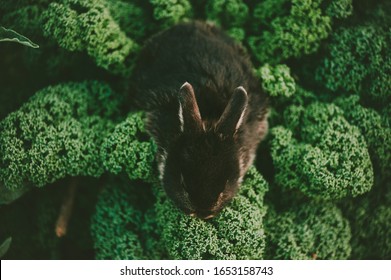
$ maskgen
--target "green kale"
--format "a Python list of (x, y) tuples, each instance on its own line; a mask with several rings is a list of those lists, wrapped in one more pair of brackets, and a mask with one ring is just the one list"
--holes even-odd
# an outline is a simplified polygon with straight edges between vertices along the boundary
[(190, 18), (192, 15), (192, 6), (188, 0), (149, 0), (153, 7), (153, 13), (154, 19), (160, 23), (163, 28), (167, 28), (183, 20)]
[[(151, 178), (154, 178), (154, 165), (156, 146), (154, 142), (147, 137), (144, 125), (144, 114), (140, 112), (138, 113), (132, 113), (122, 122), (117, 125), (114, 130), (103, 142), (101, 150), (101, 156), (105, 167), (109, 172), (117, 174), (124, 170), (128, 175), (130, 179), (142, 179), (147, 181)], [(145, 138), (145, 142), (141, 140)]]
[(331, 18), (324, 13), (321, 8), (321, 0), (285, 0), (281, 1), (267, 0), (257, 4), (254, 10), (253, 19), (253, 28), (256, 33), (248, 38), (249, 45), (254, 55), (261, 64), (268, 63), (279, 63), (291, 57), (299, 57), (305, 54), (310, 54), (316, 51), (319, 47), (321, 41), (328, 37), (331, 30)]
[(284, 259), (293, 260), (328, 259), (346, 259), (350, 256), (351, 250), (350, 242), (351, 236), (351, 232), (348, 221), (343, 217), (341, 212), (336, 206), (331, 203), (319, 204), (312, 202), (296, 206), (279, 214), (273, 210), (269, 211), (265, 219), (266, 240), (268, 244), (266, 254), (266, 258), (279, 260)]
[(125, 179), (118, 179), (109, 182), (99, 196), (95, 212), (92, 219), (91, 228), (92, 237), (94, 242), (95, 254), (95, 259), (160, 259), (164, 258), (164, 249), (159, 247), (159, 242), (156, 236), (156, 222), (151, 206), (154, 200), (149, 186), (129, 181)]
[(391, 43), (391, 35), (387, 26), (382, 27), (375, 24), (367, 24), (346, 28), (342, 28), (333, 34), (331, 41), (328, 47), (328, 54), (317, 71), (317, 80), (324, 82), (325, 86), (334, 92), (339, 94), (344, 93), (353, 93), (361, 95), (370, 102), (377, 102), (380, 106), (390, 101), (391, 93), (391, 53), (387, 51)]
[(70, 51), (87, 51), (88, 55), (94, 59), (97, 65), (115, 74), (129, 75), (133, 66), (134, 61), (139, 50), (139, 46), (121, 30), (119, 25), (113, 18), (104, 1), (74, 0), (65, 0), (51, 3), (43, 14), (44, 34), (58, 42), (59, 46)]
[(218, 26), (223, 28), (228, 31), (226, 32), (238, 41), (242, 41), (245, 37), (245, 33), (244, 26), (249, 17), (249, 9), (245, 2), (241, 0), (209, 0), (206, 4), (205, 12), (207, 20), (214, 22)]
[(117, 0), (105, 0), (105, 4), (109, 10), (112, 17), (118, 24), (120, 26), (121, 30), (125, 32), (128, 38), (131, 38), (137, 42), (140, 42), (146, 36), (149, 31), (151, 24), (148, 20), (148, 16), (146, 10), (136, 3), (136, 1)]
[[(343, 111), (335, 105), (317, 102), (310, 105), (306, 108), (299, 107), (299, 116), (295, 116), (294, 120), (290, 120), (291, 114), (286, 115), (292, 130), (280, 126), (272, 129), (271, 153), (276, 170), (275, 179), (277, 184), (287, 189), (298, 188), (309, 197), (324, 199), (337, 199), (347, 196), (356, 196), (372, 189), (374, 178), (372, 164), (370, 159), (366, 142), (364, 138), (357, 127), (349, 124), (343, 116)], [(292, 131), (299, 132), (296, 138)]]
[(18, 189), (30, 184), (41, 187), (67, 176), (76, 176), (80, 175), (98, 177), (104, 172), (103, 164), (99, 152), (104, 137), (113, 126), (113, 120), (116, 116), (118, 108), (118, 102), (109, 86), (100, 82), (93, 81), (91, 82), (59, 84), (55, 86), (50, 86), (39, 91), (18, 110), (10, 114), (0, 122), (0, 181), (7, 189)]
[(359, 128), (367, 143), (372, 160), (376, 167), (374, 171), (379, 171), (378, 175), (385, 176), (391, 176), (391, 128), (389, 124), (381, 118), (383, 117), (373, 109), (363, 107), (359, 102), (359, 96), (354, 95), (349, 97), (340, 97), (334, 102), (343, 110), (345, 118), (352, 124)]
[(271, 96), (275, 97), (278, 96), (291, 97), (295, 93), (296, 87), (295, 82), (290, 73), (289, 67), (285, 65), (276, 65), (275, 67), (268, 65), (270, 64), (266, 64), (257, 70), (257, 75), (261, 78), (261, 82), (263, 90), (267, 92)]

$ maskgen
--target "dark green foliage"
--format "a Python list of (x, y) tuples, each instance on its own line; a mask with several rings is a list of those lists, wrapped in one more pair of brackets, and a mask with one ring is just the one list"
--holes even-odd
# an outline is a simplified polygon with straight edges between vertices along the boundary
[(153, 15), (154, 19), (158, 21), (164, 28), (166, 28), (174, 24), (186, 19), (190, 18), (192, 15), (192, 6), (188, 0), (149, 0), (153, 7)]
[[(287, 76), (281, 80), (281, 78), (277, 79), (277, 84), (272, 83), (270, 87), (277, 90), (281, 89), (281, 93), (288, 93), (288, 95), (276, 95), (272, 96), (271, 100), (273, 103), (273, 108), (275, 111), (275, 117), (271, 116), (270, 120), (276, 125), (284, 125), (295, 133), (297, 136), (299, 133), (301, 119), (306, 107), (313, 103), (318, 101), (318, 97), (314, 93), (310, 91), (305, 89), (296, 83), (295, 83), (293, 79)], [(291, 96), (289, 95), (294, 88), (294, 94)], [(279, 85), (278, 87), (275, 85)]]
[[(356, 196), (370, 190), (373, 184), (373, 170), (366, 143), (358, 128), (350, 124), (344, 119), (342, 110), (333, 104), (314, 103), (306, 108), (299, 107), (299, 116), (287, 113), (288, 123), (294, 131), (296, 125), (301, 137), (296, 139), (291, 130), (281, 127), (272, 128), (271, 152), (276, 171), (275, 179), (277, 184), (285, 188), (298, 188), (305, 194), (311, 197), (323, 199), (336, 199), (348, 196)], [(294, 121), (289, 121), (290, 116), (294, 116)]]
[(61, 47), (70, 51), (81, 51), (86, 50), (89, 56), (93, 58), (97, 65), (116, 74), (126, 75), (130, 74), (132, 65), (139, 48), (139, 46), (121, 30), (118, 24), (111, 15), (109, 10), (105, 5), (104, 1), (74, 0), (64, 0), (57, 2), (51, 3), (43, 15), (43, 19), (45, 35), (50, 37), (57, 41)]
[(349, 219), (352, 231), (352, 239), (351, 241), (352, 249), (351, 259), (384, 259), (389, 260), (391, 257), (391, 213), (390, 209), (391, 197), (391, 182), (390, 177), (384, 179), (384, 183), (379, 179), (375, 187), (375, 192), (371, 192), (357, 199), (344, 201), (341, 205), (345, 216)]
[[(30, 192), (19, 200), (7, 206), (3, 206), (2, 213), (0, 217), (0, 239), (11, 236), (13, 240), (12, 244), (5, 257), (8, 259), (59, 259), (59, 239), (56, 237), (54, 229), (55, 229), (56, 216), (60, 207), (61, 199), (59, 195), (60, 188), (52, 189), (47, 188), (40, 192)], [(21, 204), (29, 210), (27, 211), (20, 211)]]
[(327, 88), (339, 94), (348, 92), (359, 94), (373, 101), (378, 101), (384, 104), (390, 101), (391, 85), (391, 55), (388, 49), (391, 44), (391, 37), (388, 26), (381, 27), (376, 24), (368, 24), (346, 28), (342, 28), (333, 34), (330, 45), (328, 47), (328, 56), (324, 59), (323, 64), (318, 68), (317, 78), (325, 84)]
[(28, 185), (15, 189), (11, 189), (7, 188), (4, 184), (0, 183), (0, 205), (4, 204), (8, 204), (14, 201), (25, 194), (27, 192), (32, 189), (32, 186), (28, 186)]
[(45, 8), (50, 2), (49, 0), (35, 1), (23, 0), (18, 1), (1, 1), (5, 4), (0, 5), (0, 13), (3, 15), (2, 20), (2, 25), (6, 26), (13, 29), (17, 30), (27, 36), (32, 36), (32, 40), (33, 39), (39, 38), (42, 27), (41, 20), (41, 15)]
[(380, 113), (381, 113), (381, 115), (383, 123), (389, 127), (391, 127), (391, 103), (389, 104), (385, 107), (383, 109)]
[[(37, 80), (37, 75), (30, 83), (38, 82), (40, 89), (48, 84), (48, 77), (51, 83), (73, 80), (94, 79), (100, 79), (99, 73), (104, 69), (123, 76), (130, 74), (139, 46), (134, 42), (142, 39), (145, 35), (145, 26), (150, 26), (146, 20), (146, 11), (134, 4), (111, 0), (80, 0), (34, 1), (25, 0), (21, 1), (11, 1), (2, 9), (0, 6), (0, 14), (4, 14), (4, 24), (26, 36), (40, 45), (41, 49), (35, 52), (25, 52), (25, 58), (17, 62), (19, 67), (18, 72), (25, 71), (21, 66), (26, 64), (27, 71), (46, 72), (44, 81)], [(31, 75), (25, 75), (27, 79)]]
[(262, 63), (278, 63), (291, 57), (299, 57), (304, 54), (309, 54), (315, 52), (318, 48), (321, 41), (327, 37), (331, 30), (331, 19), (320, 9), (321, 0), (286, 0), (284, 1), (266, 0), (259, 3), (255, 6), (253, 17), (253, 25), (256, 35), (249, 37), (248, 42), (256, 58)]
[(377, 207), (372, 216), (371, 219), (368, 219), (369, 224), (365, 227), (368, 229), (369, 242), (376, 240), (373, 245), (373, 251), (370, 257), (375, 259), (378, 258), (390, 260), (391, 256), (391, 228), (390, 224), (391, 216), (391, 209), (388, 204)]
[(159, 241), (156, 236), (156, 222), (152, 204), (154, 200), (151, 190), (151, 186), (139, 181), (156, 182), (153, 166), (155, 151), (155, 144), (146, 137), (143, 119), (144, 113), (132, 113), (122, 122), (117, 125), (114, 130), (104, 141), (101, 151), (101, 155), (106, 169), (110, 172), (116, 174), (125, 171), (129, 178), (136, 181), (130, 181), (119, 176), (119, 179), (110, 181), (99, 196), (95, 213), (92, 219), (91, 231), (97, 259), (160, 259), (164, 257), (164, 249), (159, 247)]
[(157, 201), (155, 208), (158, 226), (161, 231), (161, 239), (167, 250), (169, 258), (178, 259), (262, 259), (265, 243), (265, 235), (263, 227), (263, 216), (265, 215), (266, 209), (263, 203), (263, 197), (268, 188), (267, 184), (259, 173), (253, 168), (249, 170), (241, 187), (239, 195), (215, 218), (207, 222), (185, 215), (179, 211), (166, 196), (162, 190), (159, 190), (157, 194)]
[(117, 174), (124, 170), (131, 180), (136, 179), (142, 179), (147, 181), (154, 177), (154, 165), (156, 146), (152, 140), (149, 140), (144, 127), (144, 113), (133, 113), (128, 116), (126, 120), (118, 124), (110, 135), (103, 142), (101, 150), (101, 156), (105, 167), (109, 172)]
[(243, 40), (245, 36), (244, 24), (245, 24), (249, 16), (249, 9), (245, 2), (241, 0), (209, 0), (206, 5), (206, 18), (210, 21), (214, 22), (218, 26), (224, 28), (231, 36), (239, 41)]
[(274, 97), (279, 96), (290, 97), (294, 94), (296, 87), (294, 80), (291, 75), (289, 67), (285, 65), (276, 65), (275, 67), (268, 65), (270, 64), (266, 64), (256, 71), (262, 82), (262, 87), (269, 95)]
[(261, 1), (256, 4), (254, 8), (253, 15), (254, 19), (253, 20), (254, 29), (258, 29), (260, 26), (258, 25), (265, 26), (270, 25), (272, 20), (275, 18), (282, 16), (287, 13), (286, 12), (286, 7), (288, 3), (289, 5), (289, 1), (285, 0), (277, 0), (273, 1), (268, 0), (264, 1)]
[(341, 211), (334, 205), (330, 203), (319, 204), (315, 203), (307, 203), (294, 207), (282, 213), (277, 213), (270, 209), (265, 219), (265, 229), (267, 233), (267, 250), (266, 259), (306, 260), (313, 259), (346, 259), (350, 256), (351, 248), (349, 243), (351, 238), (351, 233), (348, 221), (342, 215)]
[[(96, 200), (98, 180), (89, 178), (77, 178), (78, 184), (74, 205), (74, 212), (69, 221), (67, 235), (61, 238), (57, 237), (55, 231), (56, 221), (60, 212), (61, 204), (63, 198), (71, 179), (60, 180), (46, 188), (36, 188), (18, 200), (9, 205), (2, 205), (0, 219), (0, 240), (4, 240), (7, 237), (12, 237), (12, 243), (7, 253), (3, 258), (8, 259), (90, 259), (94, 257), (94, 253), (92, 250), (92, 242), (89, 231), (90, 225), (90, 221)], [(20, 211), (25, 208), (28, 211)]]
[(160, 259), (165, 256), (162, 253), (163, 249), (158, 247), (159, 243), (155, 238), (154, 233), (156, 230), (156, 222), (150, 214), (151, 210), (147, 210), (153, 201), (153, 197), (148, 186), (131, 182), (127, 180), (116, 180), (108, 184), (100, 195), (97, 204), (95, 213), (92, 219), (91, 231), (94, 242), (94, 246), (97, 259)]
[(126, 33), (127, 37), (131, 38), (137, 41), (137, 42), (144, 38), (150, 27), (150, 22), (148, 22), (147, 14), (145, 10), (134, 1), (118, 0), (106, 0), (105, 3), (110, 12), (110, 14), (124, 32)]
[(327, 0), (323, 2), (326, 2), (327, 7), (325, 11), (327, 15), (331, 17), (331, 18), (342, 19), (352, 15), (353, 11), (353, 5), (352, 0)]
[(0, 246), (0, 257), (3, 257), (7, 252), (8, 251), (12, 241), (12, 238), (10, 237), (6, 239)]
[(378, 175), (387, 176), (391, 175), (391, 128), (389, 124), (382, 120), (381, 115), (371, 108), (366, 108), (360, 105), (359, 100), (359, 96), (352, 96), (344, 98), (345, 97), (338, 98), (335, 102), (338, 106), (344, 110), (344, 115), (349, 122), (359, 128), (368, 145), (369, 151), (373, 161), (376, 166), (379, 173)]
[(254, 35), (248, 38), (248, 43), (252, 50), (255, 57), (262, 63), (279, 63), (289, 58), (297, 58), (301, 56), (313, 53), (317, 51), (322, 41), (327, 38), (332, 29), (333, 18), (345, 18), (352, 14), (352, 0), (337, 0), (333, 1), (311, 0), (266, 0), (260, 2), (255, 5), (252, 24)]
[(118, 111), (118, 102), (112, 98), (114, 94), (108, 85), (100, 82), (86, 82), (82, 83), (71, 83), (48, 87), (39, 91), (18, 110), (10, 114), (0, 122), (0, 180), (8, 189), (16, 189), (31, 184), (41, 187), (67, 176), (87, 175), (97, 177), (101, 175), (104, 171), (102, 162), (100, 158), (99, 149), (103, 139), (107, 132), (113, 125), (112, 120)]

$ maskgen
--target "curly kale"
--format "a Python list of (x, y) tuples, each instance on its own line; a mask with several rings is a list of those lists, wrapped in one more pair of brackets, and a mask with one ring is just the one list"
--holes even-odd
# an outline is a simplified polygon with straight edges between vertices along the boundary
[(126, 119), (115, 126), (114, 130), (105, 138), (101, 148), (101, 156), (105, 169), (114, 174), (118, 174), (124, 171), (130, 179), (135, 181), (130, 181), (122, 177), (108, 182), (103, 191), (99, 196), (94, 215), (92, 219), (91, 230), (97, 259), (160, 259), (165, 257), (164, 248), (159, 246), (160, 242), (158, 238), (156, 220), (153, 208), (154, 197), (151, 191), (151, 186), (141, 182), (155, 183), (157, 175), (155, 173), (154, 164), (156, 145), (145, 135), (144, 120), (144, 113), (136, 112), (128, 115)]
[(105, 167), (109, 172), (117, 174), (124, 170), (128, 175), (130, 179), (142, 179), (148, 181), (149, 179), (154, 177), (154, 165), (156, 146), (152, 140), (147, 137), (144, 125), (144, 114), (140, 112), (138, 113), (132, 113), (122, 122), (117, 125), (114, 130), (103, 142), (101, 150), (101, 156)]
[(0, 4), (0, 14), (2, 14), (2, 19), (1, 24), (10, 28), (17, 30), (21, 32), (30, 38), (34, 39), (34, 40), (42, 36), (42, 25), (41, 18), (43, 12), (47, 6), (51, 2), (48, 0), (33, 1), (25, 0), (20, 0), (18, 1), (2, 1), (2, 4)]
[(350, 256), (351, 250), (350, 242), (351, 236), (351, 232), (348, 221), (342, 215), (341, 211), (334, 205), (330, 203), (322, 204), (318, 204), (314, 202), (310, 202), (292, 208), (281, 213), (270, 210), (265, 218), (266, 241), (268, 245), (266, 253), (266, 258), (271, 259), (284, 259), (295, 260), (318, 259), (346, 259)]
[(267, 92), (269, 95), (274, 97), (278, 96), (291, 97), (295, 93), (296, 87), (295, 82), (290, 73), (289, 67), (285, 65), (277, 65), (274, 67), (268, 64), (266, 64), (256, 71), (261, 80), (263, 90)]
[(104, 171), (103, 165), (99, 151), (104, 137), (113, 126), (113, 120), (116, 116), (118, 108), (118, 102), (109, 86), (103, 83), (93, 81), (91, 82), (59, 84), (55, 86), (50, 86), (39, 91), (18, 110), (10, 114), (0, 122), (0, 182), (10, 189), (16, 189), (30, 184), (40, 187), (64, 177), (81, 175), (99, 177)]
[(327, 6), (325, 10), (326, 15), (330, 16), (332, 18), (341, 19), (346, 18), (352, 15), (353, 13), (353, 1), (351, 0), (328, 0), (324, 1)]
[(64, 0), (51, 3), (43, 14), (43, 19), (45, 35), (50, 37), (57, 41), (61, 47), (70, 51), (87, 51), (88, 55), (94, 59), (97, 65), (113, 73), (118, 74), (126, 75), (130, 74), (139, 46), (121, 30), (118, 24), (113, 18), (103, 0), (96, 1), (82, 0)]
[(181, 21), (192, 17), (192, 6), (188, 0), (149, 0), (149, 1), (153, 7), (153, 13), (154, 19), (160, 23), (163, 28), (167, 28)]
[(388, 50), (391, 43), (391, 34), (387, 26), (382, 27), (375, 24), (366, 24), (366, 25), (342, 28), (333, 34), (331, 41), (328, 47), (328, 54), (317, 71), (317, 79), (323, 82), (327, 88), (339, 94), (348, 92), (359, 94), (372, 101), (379, 101), (379, 104), (387, 104), (391, 99), (391, 54)]
[(359, 104), (360, 97), (355, 95), (348, 97), (341, 97), (335, 100), (335, 104), (342, 108), (346, 119), (352, 124), (359, 128), (368, 145), (369, 151), (373, 161), (379, 168), (375, 168), (375, 171), (379, 170), (379, 176), (381, 173), (382, 176), (391, 175), (391, 129), (390, 124), (383, 120), (381, 115), (371, 108), (366, 108)]
[[(389, 207), (389, 203), (380, 206), (376, 208), (372, 215), (367, 219), (368, 223), (362, 226), (368, 229), (367, 236), (369, 237), (367, 240), (368, 243), (372, 243), (372, 250), (370, 258), (378, 259), (380, 258), (389, 260), (391, 257), (391, 227), (390, 223), (391, 219), (391, 208)], [(377, 242), (373, 242), (374, 239)]]
[[(341, 109), (332, 104), (317, 102), (299, 110), (299, 116), (295, 116), (295, 121), (287, 121), (299, 127), (289, 129), (279, 126), (272, 129), (271, 152), (276, 171), (275, 179), (277, 184), (287, 189), (298, 188), (309, 197), (324, 199), (337, 199), (347, 196), (355, 196), (369, 191), (372, 187), (374, 178), (372, 165), (365, 140), (357, 127), (348, 123), (344, 117)], [(292, 131), (298, 131), (300, 135), (294, 135)], [(285, 115), (290, 119), (290, 114)]]
[(389, 177), (382, 180), (378, 180), (374, 190), (357, 199), (352, 199), (345, 201), (341, 204), (341, 208), (344, 212), (344, 216), (348, 218), (350, 222), (352, 233), (352, 241), (351, 239), (352, 250), (351, 259), (384, 259), (389, 260), (391, 257), (391, 198), (391, 181)]
[(391, 103), (390, 103), (381, 110), (380, 115), (381, 113), (382, 120), (383, 122), (386, 126), (391, 127)]
[(145, 38), (145, 37), (149, 31), (151, 23), (148, 20), (147, 13), (145, 9), (144, 9), (134, 1), (118, 0), (105, 0), (105, 4), (109, 10), (110, 14), (120, 27), (122, 31), (124, 31), (128, 37), (138, 42)]
[(331, 20), (320, 8), (321, 4), (321, 0), (287, 0), (283, 1), (268, 0), (258, 3), (255, 7), (253, 17), (253, 24), (256, 35), (248, 37), (249, 45), (255, 57), (262, 63), (278, 63), (291, 57), (299, 57), (304, 54), (309, 54), (315, 52), (323, 39), (327, 38), (331, 30)]
[(317, 51), (322, 41), (328, 37), (332, 29), (333, 18), (345, 18), (352, 14), (352, 0), (338, 0), (334, 1), (312, 0), (265, 0), (256, 4), (254, 9), (252, 21), (253, 31), (253, 35), (248, 38), (248, 43), (256, 59), (262, 63), (279, 63), (289, 58), (297, 58), (303, 55), (311, 54)]
[(95, 212), (92, 219), (91, 228), (92, 237), (94, 242), (95, 254), (95, 259), (160, 259), (164, 258), (164, 249), (160, 246), (158, 237), (156, 233), (156, 221), (151, 206), (154, 200), (149, 186), (122, 179), (109, 182), (99, 196)]
[[(286, 75), (287, 71), (282, 71), (277, 76), (269, 76), (269, 71), (266, 71), (268, 83), (262, 87), (270, 94), (270, 96), (272, 113), (268, 120), (272, 123), (271, 127), (278, 125), (282, 125), (292, 130), (297, 135), (301, 132), (299, 131), (301, 119), (306, 107), (313, 103), (318, 101), (318, 97), (311, 91), (305, 89), (295, 82), (291, 76)], [(273, 69), (275, 67), (269, 67)], [(268, 70), (268, 68), (264, 69)]]
[(249, 15), (249, 9), (245, 2), (241, 0), (209, 0), (206, 4), (205, 11), (207, 20), (214, 22), (218, 26), (224, 28), (230, 36), (241, 42), (244, 39), (245, 35), (244, 25), (248, 19)]

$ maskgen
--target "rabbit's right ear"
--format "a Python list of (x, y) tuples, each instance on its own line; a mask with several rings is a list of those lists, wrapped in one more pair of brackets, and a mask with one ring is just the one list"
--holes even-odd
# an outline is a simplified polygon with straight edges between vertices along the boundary
[(241, 86), (234, 90), (234, 92), (228, 104), (218, 122), (216, 126), (216, 131), (222, 135), (227, 136), (234, 135), (239, 128), (242, 124), (244, 115), (248, 102), (248, 98), (246, 90)]
[(204, 130), (200, 112), (195, 96), (193, 88), (187, 81), (180, 87), (179, 108), (179, 114), (178, 112), (180, 123), (180, 127), (182, 132), (190, 132), (190, 133), (203, 131)]

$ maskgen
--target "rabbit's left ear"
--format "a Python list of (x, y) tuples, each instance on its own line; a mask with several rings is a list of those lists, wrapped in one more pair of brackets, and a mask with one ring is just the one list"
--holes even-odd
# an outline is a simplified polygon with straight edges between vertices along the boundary
[(242, 124), (243, 119), (246, 108), (248, 102), (248, 98), (246, 90), (241, 86), (236, 88), (228, 104), (218, 122), (216, 126), (216, 131), (224, 135), (225, 136), (229, 136), (234, 134), (239, 129)]
[(178, 112), (181, 127), (181, 131), (191, 133), (195, 132), (199, 132), (203, 130), (203, 126), (201, 116), (197, 102), (195, 96), (193, 87), (187, 82), (182, 85), (180, 89), (179, 106), (179, 114)]

